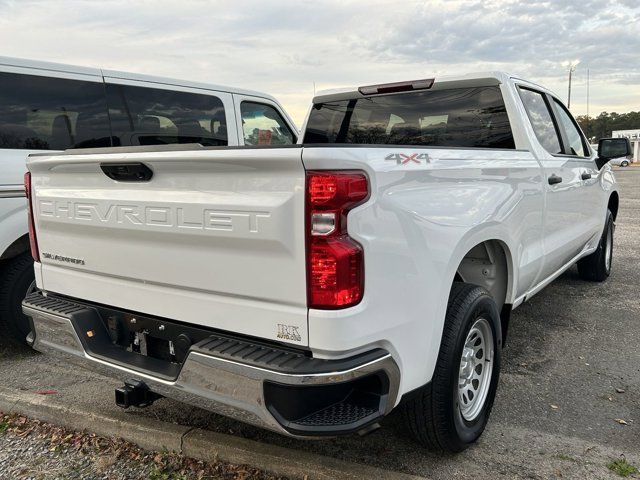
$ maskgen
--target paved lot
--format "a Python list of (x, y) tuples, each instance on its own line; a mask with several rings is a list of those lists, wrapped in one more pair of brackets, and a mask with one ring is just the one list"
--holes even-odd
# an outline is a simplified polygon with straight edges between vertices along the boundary
[[(395, 412), (385, 420), (381, 429), (365, 437), (354, 436), (317, 442), (291, 440), (165, 399), (146, 410), (131, 410), (129, 414), (149, 416), (162, 420), (224, 432), (394, 470), (436, 478), (564, 478), (608, 478), (613, 475), (606, 468), (607, 459), (624, 455), (632, 463), (640, 463), (640, 263), (640, 167), (615, 170), (622, 187), (622, 201), (617, 221), (613, 275), (604, 285), (581, 282), (574, 267), (545, 290), (514, 312), (508, 343), (503, 356), (503, 372), (494, 411), (487, 430), (477, 446), (458, 456), (436, 455), (426, 452), (406, 438), (399, 415)], [(108, 412), (116, 408), (112, 403), (114, 382), (78, 371), (70, 371), (53, 360), (26, 350), (5, 345), (0, 348), (0, 372), (5, 386), (29, 391), (55, 389), (60, 399)]]

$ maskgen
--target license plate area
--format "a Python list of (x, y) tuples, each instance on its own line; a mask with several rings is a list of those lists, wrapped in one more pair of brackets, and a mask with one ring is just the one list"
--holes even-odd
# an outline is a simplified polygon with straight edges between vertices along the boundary
[(106, 310), (101, 314), (110, 339), (114, 345), (118, 345), (130, 352), (157, 359), (181, 365), (185, 360), (191, 346), (209, 336), (209, 332), (177, 323), (155, 318), (110, 310)]
[(77, 302), (88, 307), (79, 313), (72, 315), (71, 320), (78, 336), (87, 354), (94, 357), (167, 380), (173, 380), (177, 378), (192, 345), (198, 343), (211, 335), (210, 331), (177, 322), (104, 307)]

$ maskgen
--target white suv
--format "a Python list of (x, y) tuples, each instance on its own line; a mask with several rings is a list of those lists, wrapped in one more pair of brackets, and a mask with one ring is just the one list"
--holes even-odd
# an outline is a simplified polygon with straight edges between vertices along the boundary
[[(99, 147), (196, 143), (208, 146), (233, 146), (259, 144), (293, 144), (298, 138), (294, 124), (274, 98), (261, 93), (211, 85), (104, 70), (0, 57), (0, 319), (12, 336), (24, 341), (30, 330), (28, 319), (22, 315), (20, 304), (34, 279), (27, 224), (27, 205), (23, 183), (27, 156), (38, 151)], [(267, 129), (268, 135), (257, 136), (255, 131)]]

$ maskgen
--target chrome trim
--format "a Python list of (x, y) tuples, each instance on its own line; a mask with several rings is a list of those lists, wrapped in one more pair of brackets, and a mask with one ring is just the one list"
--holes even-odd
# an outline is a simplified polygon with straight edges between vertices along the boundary
[(0, 198), (16, 198), (25, 197), (26, 195), (24, 185), (0, 185)]
[(389, 377), (390, 387), (385, 414), (389, 413), (395, 405), (399, 390), (400, 370), (390, 354), (348, 370), (315, 374), (288, 374), (196, 352), (190, 352), (177, 379), (173, 381), (168, 381), (93, 357), (86, 353), (70, 320), (61, 316), (24, 305), (22, 311), (33, 319), (35, 338), (33, 348), (43, 353), (52, 354), (71, 364), (123, 381), (134, 379), (143, 380), (151, 390), (164, 396), (251, 424), (291, 436), (274, 418), (264, 404), (263, 381), (270, 380), (291, 385), (319, 385), (352, 380), (382, 370)]

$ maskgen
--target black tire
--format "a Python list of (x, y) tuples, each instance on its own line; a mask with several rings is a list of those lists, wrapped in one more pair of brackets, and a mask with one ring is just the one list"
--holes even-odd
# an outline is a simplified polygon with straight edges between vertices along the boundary
[(613, 215), (611, 211), (607, 209), (605, 227), (597, 248), (592, 254), (579, 260), (577, 264), (579, 274), (583, 280), (601, 282), (607, 279), (611, 273), (612, 268), (613, 250), (613, 240), (614, 226)]
[[(436, 367), (431, 382), (417, 390), (414, 394), (403, 406), (405, 421), (416, 440), (424, 446), (432, 450), (443, 450), (453, 452), (463, 451), (475, 442), (483, 432), (489, 417), (494, 401), (499, 378), (502, 344), (499, 312), (494, 300), (484, 288), (470, 284), (455, 282), (450, 293), (442, 340)], [(485, 317), (491, 328), (494, 350), (492, 361), (493, 367), (489, 380), (487, 395), (481, 409), (475, 418), (470, 421), (463, 418), (458, 395), (458, 385), (463, 348), (468, 335), (475, 321)]]
[(22, 301), (33, 284), (35, 279), (33, 265), (33, 261), (29, 253), (25, 253), (6, 261), (1, 267), (0, 274), (0, 327), (7, 332), (10, 337), (22, 343), (26, 343), (26, 339), (31, 330), (31, 326), (27, 317), (23, 315), (21, 305)]
[(621, 167), (626, 167), (630, 164), (629, 163), (628, 161), (624, 161), (622, 162), (621, 163)]

